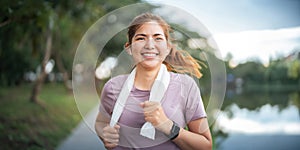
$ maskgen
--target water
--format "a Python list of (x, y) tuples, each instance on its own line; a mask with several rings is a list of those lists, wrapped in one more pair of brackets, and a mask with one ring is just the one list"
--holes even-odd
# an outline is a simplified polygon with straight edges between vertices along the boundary
[(295, 91), (289, 92), (284, 92), (280, 91), (274, 92), (263, 90), (257, 90), (254, 91), (228, 90), (222, 107), (222, 111), (218, 117), (216, 123), (213, 128), (213, 134), (215, 138), (215, 149), (222, 150), (230, 150), (239, 149), (248, 150), (246, 149), (264, 150), (268, 149), (277, 150), (285, 149), (292, 150), (300, 150), (300, 93)]

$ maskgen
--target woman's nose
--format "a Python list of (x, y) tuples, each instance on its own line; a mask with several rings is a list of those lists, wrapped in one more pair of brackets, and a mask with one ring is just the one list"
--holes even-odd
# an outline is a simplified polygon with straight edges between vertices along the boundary
[(155, 48), (155, 44), (153, 39), (151, 38), (149, 38), (146, 42), (146, 43), (144, 47), (146, 49), (154, 49)]

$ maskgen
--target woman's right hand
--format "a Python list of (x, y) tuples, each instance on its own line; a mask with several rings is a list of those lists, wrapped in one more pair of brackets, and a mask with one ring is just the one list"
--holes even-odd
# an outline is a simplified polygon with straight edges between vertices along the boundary
[(103, 128), (103, 132), (102, 137), (103, 142), (106, 149), (112, 149), (116, 147), (118, 145), (119, 141), (119, 132), (120, 126), (118, 125), (114, 125), (116, 126), (112, 127), (108, 125), (107, 126)]

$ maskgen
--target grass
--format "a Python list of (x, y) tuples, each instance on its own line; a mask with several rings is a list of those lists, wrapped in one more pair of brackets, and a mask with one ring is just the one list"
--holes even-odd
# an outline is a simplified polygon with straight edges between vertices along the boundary
[[(61, 84), (45, 84), (43, 87), (40, 97), (44, 107), (42, 107), (29, 101), (29, 98), (32, 86), (30, 85), (24, 85), (12, 88), (0, 88), (0, 149), (3, 150), (19, 149), (34, 150), (45, 149), (50, 150), (55, 148), (71, 131), (81, 120), (82, 118), (77, 108), (73, 95), (68, 93)], [(87, 102), (84, 110), (80, 111), (86, 113), (95, 104), (91, 102)]]

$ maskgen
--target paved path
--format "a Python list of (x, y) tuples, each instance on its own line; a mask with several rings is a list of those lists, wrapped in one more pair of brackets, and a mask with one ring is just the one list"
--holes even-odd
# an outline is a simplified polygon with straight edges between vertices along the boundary
[(102, 142), (97, 136), (94, 129), (94, 125), (96, 116), (98, 112), (98, 107), (96, 107), (90, 111), (85, 118), (73, 131), (57, 148), (57, 150), (105, 150), (105, 149)]

